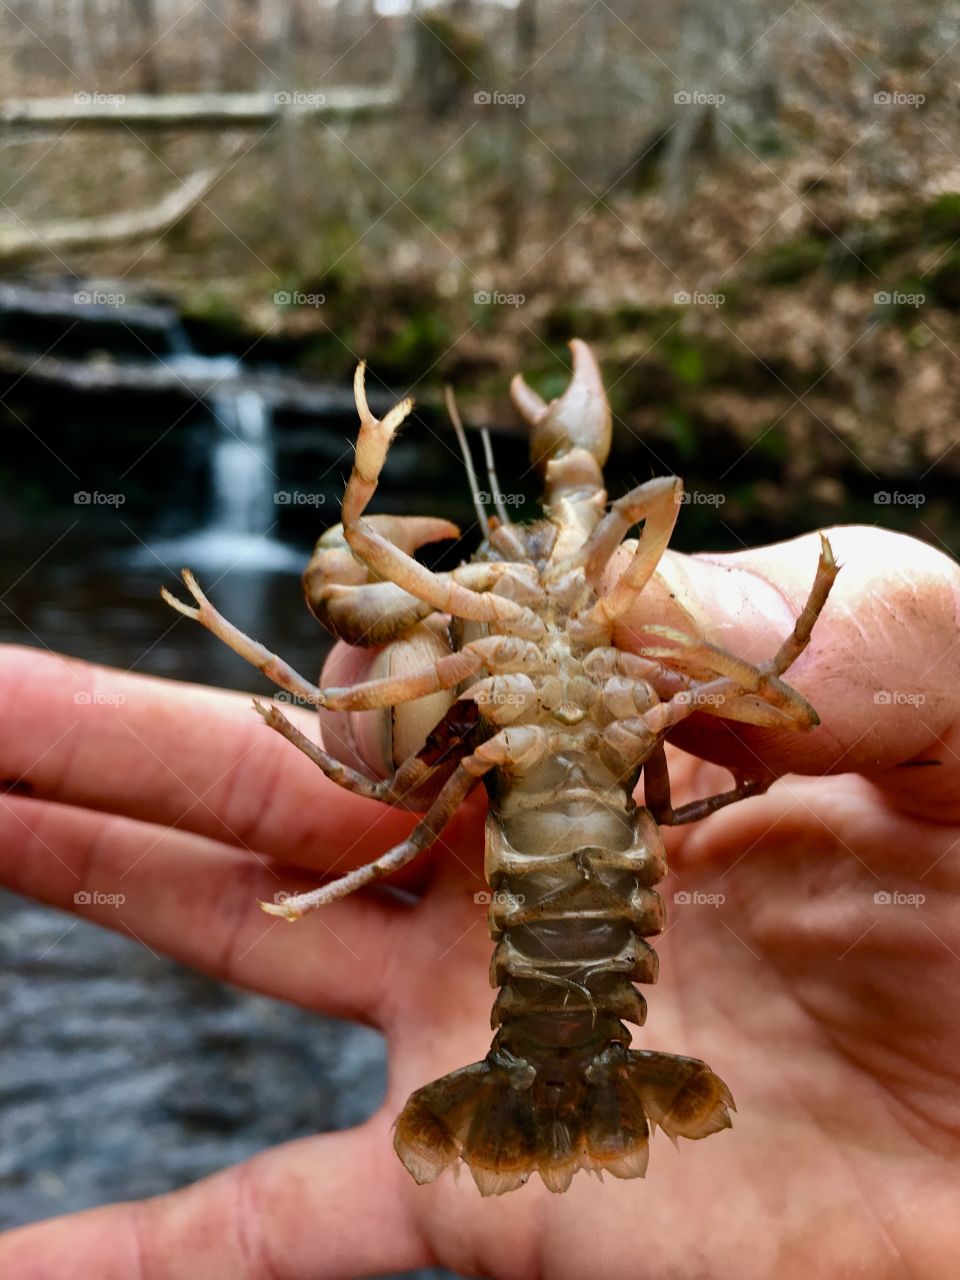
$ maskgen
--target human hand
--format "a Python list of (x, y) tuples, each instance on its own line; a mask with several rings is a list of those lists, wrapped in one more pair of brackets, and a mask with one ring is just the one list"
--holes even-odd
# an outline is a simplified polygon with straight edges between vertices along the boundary
[[(372, 891), (333, 904), (291, 926), (265, 918), (254, 903), (363, 862), (404, 836), (414, 819), (341, 792), (251, 713), (246, 697), (112, 672), (24, 649), (5, 648), (0, 668), (4, 721), (2, 777), (20, 784), (0, 804), (0, 877), (13, 889), (69, 910), (83, 886), (109, 892), (124, 875), (127, 923), (149, 946), (232, 983), (382, 1028), (390, 1045), (390, 1083), (383, 1107), (361, 1128), (284, 1145), (177, 1193), (27, 1227), (0, 1238), (0, 1274), (43, 1280), (312, 1280), (396, 1271), (434, 1263), (489, 1277), (738, 1277), (947, 1275), (960, 1252), (955, 1172), (960, 1151), (960, 904), (958, 747), (960, 571), (926, 545), (871, 529), (830, 533), (842, 571), (809, 649), (786, 677), (821, 712), (822, 727), (805, 736), (692, 721), (682, 741), (715, 758), (804, 773), (693, 826), (665, 832), (673, 874), (662, 886), (669, 926), (657, 945), (662, 969), (640, 1045), (702, 1057), (730, 1083), (740, 1109), (732, 1131), (674, 1152), (657, 1140), (645, 1181), (599, 1183), (581, 1174), (564, 1196), (552, 1196), (537, 1180), (501, 1199), (482, 1200), (468, 1177), (417, 1188), (391, 1151), (390, 1125), (412, 1088), (484, 1055), (489, 1042), (489, 943), (482, 906), (481, 804), (475, 796), (399, 883), (421, 896), (415, 905)], [(769, 656), (792, 625), (817, 561), (811, 538), (732, 557), (669, 557), (632, 623), (685, 621), (751, 661)], [(728, 786), (721, 769), (671, 750), (675, 804)], [(89, 906), (83, 916), (116, 926), (116, 911)], [(78, 690), (115, 697), (73, 702)]]

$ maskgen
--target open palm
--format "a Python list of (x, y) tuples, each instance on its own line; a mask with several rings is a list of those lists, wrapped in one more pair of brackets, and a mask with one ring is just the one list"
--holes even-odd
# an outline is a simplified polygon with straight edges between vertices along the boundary
[[(438, 1262), (461, 1272), (496, 1277), (641, 1277), (944, 1276), (960, 1256), (956, 1171), (960, 1157), (960, 803), (958, 772), (960, 574), (950, 562), (919, 543), (870, 530), (839, 530), (830, 535), (844, 569), (810, 648), (789, 678), (819, 709), (825, 724), (806, 738), (691, 723), (683, 742), (709, 757), (795, 771), (766, 794), (667, 835), (672, 874), (661, 887), (669, 917), (642, 1046), (704, 1058), (731, 1086), (740, 1111), (732, 1131), (674, 1151), (658, 1137), (645, 1181), (600, 1183), (581, 1174), (564, 1196), (550, 1195), (537, 1180), (501, 1199), (482, 1200), (468, 1177), (417, 1188), (392, 1153), (390, 1125), (412, 1088), (484, 1055), (489, 1042), (489, 955), (482, 891), (481, 801), (475, 795), (401, 883), (417, 900), (369, 892), (334, 904), (292, 926), (262, 916), (254, 900), (314, 885), (318, 872), (340, 872), (395, 843), (413, 819), (343, 794), (258, 721), (245, 697), (127, 675), (21, 649), (4, 649), (0, 669), (5, 728), (2, 777), (18, 784), (0, 807), (0, 873), (11, 888), (111, 925), (113, 908), (74, 904), (79, 891), (113, 892), (123, 876), (126, 924), (151, 946), (236, 984), (381, 1027), (390, 1041), (390, 1084), (383, 1108), (361, 1129), (290, 1143), (178, 1193), (25, 1228), (0, 1238), (0, 1274), (77, 1280), (295, 1280), (383, 1273)], [(810, 543), (804, 541), (732, 557), (670, 558), (644, 602), (645, 616), (693, 624), (751, 660), (772, 653), (810, 583)], [(671, 753), (675, 803), (724, 788), (726, 773), (677, 750)]]

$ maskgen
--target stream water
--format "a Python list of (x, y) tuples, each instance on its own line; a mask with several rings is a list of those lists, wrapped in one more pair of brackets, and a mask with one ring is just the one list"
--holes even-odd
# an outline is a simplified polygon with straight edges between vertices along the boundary
[(190, 350), (186, 336), (179, 326), (173, 331), (174, 352), (164, 360), (168, 367), (180, 373), (217, 378), (216, 389), (205, 399), (215, 430), (209, 457), (211, 508), (207, 523), (175, 540), (158, 542), (142, 550), (165, 561), (189, 563), (199, 569), (301, 572), (303, 556), (270, 534), (277, 521), (277, 505), (274, 499), (280, 481), (276, 470), (271, 408), (263, 396), (253, 389), (236, 389), (232, 384), (242, 371), (242, 362), (230, 356), (201, 356)]
[[(156, 1194), (185, 1184), (281, 1141), (358, 1124), (376, 1109), (385, 1089), (384, 1046), (377, 1033), (219, 985), (152, 952), (124, 933), (115, 934), (8, 894), (0, 898), (0, 1131), (0, 1228), (116, 1200)], [(117, 509), (114, 525), (90, 527), (84, 507), (8, 541), (0, 581), (0, 642), (44, 648), (140, 673), (266, 693), (271, 686), (200, 628), (171, 614), (158, 597), (160, 583), (172, 584), (182, 563), (196, 566), (227, 616), (277, 648), (305, 673), (317, 673), (328, 644), (304, 606), (297, 577), (307, 550), (275, 537), (276, 440), (268, 404), (247, 390), (236, 395), (230, 383), (240, 367), (233, 357), (198, 356), (169, 337), (164, 358), (196, 373), (199, 362), (217, 361), (218, 388), (205, 402), (209, 501), (179, 521), (186, 533), (158, 537), (157, 523)]]

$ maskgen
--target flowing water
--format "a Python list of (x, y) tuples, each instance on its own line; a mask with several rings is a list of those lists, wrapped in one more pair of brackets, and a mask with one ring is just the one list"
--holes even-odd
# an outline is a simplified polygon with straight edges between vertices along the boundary
[[(126, 932), (110, 933), (77, 919), (4, 893), (0, 897), (0, 1089), (0, 1228), (115, 1200), (161, 1193), (206, 1175), (278, 1142), (357, 1124), (376, 1109), (385, 1089), (384, 1046), (377, 1033), (217, 984), (143, 947)], [(291, 545), (276, 535), (277, 443), (270, 406), (256, 394), (231, 387), (242, 367), (234, 357), (196, 356), (175, 331), (166, 335), (162, 357), (185, 371), (214, 363), (219, 382), (201, 408), (202, 468), (207, 472), (207, 501), (178, 512), (179, 534), (163, 535), (164, 522), (119, 507), (108, 525), (83, 506), (9, 539), (0, 584), (0, 642), (50, 649), (131, 672), (270, 693), (269, 684), (200, 628), (174, 616), (158, 597), (161, 582), (173, 587), (181, 564), (195, 566), (224, 612), (311, 676), (318, 672), (328, 641), (304, 606), (297, 578), (309, 547)], [(156, 452), (143, 464), (163, 474)]]
[(206, 399), (215, 430), (210, 455), (211, 514), (207, 524), (179, 538), (153, 544), (144, 551), (168, 562), (180, 562), (204, 569), (302, 572), (303, 556), (271, 535), (277, 516), (275, 494), (279, 488), (270, 408), (261, 394), (249, 388), (236, 390), (231, 385), (243, 370), (240, 362), (232, 357), (199, 356), (189, 351), (178, 351), (165, 360), (173, 370), (218, 378), (216, 388)]

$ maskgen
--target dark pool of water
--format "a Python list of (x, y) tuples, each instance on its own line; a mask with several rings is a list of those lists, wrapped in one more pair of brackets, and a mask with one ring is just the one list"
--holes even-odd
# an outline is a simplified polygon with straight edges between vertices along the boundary
[[(234, 990), (151, 953), (133, 941), (7, 893), (0, 896), (0, 1042), (6, 1049), (0, 1064), (0, 1228), (120, 1199), (150, 1195), (176, 1188), (282, 1141), (357, 1124), (377, 1107), (385, 1087), (384, 1045), (377, 1033)], [(145, 674), (253, 690), (269, 688), (258, 675), (195, 625), (175, 617), (158, 598), (159, 583), (174, 585), (173, 566), (135, 559), (137, 540), (107, 545), (87, 539), (65, 530), (7, 546), (0, 581), (0, 641), (38, 646)], [(303, 604), (295, 574), (224, 568), (202, 573), (221, 608), (241, 626), (251, 627), (307, 674), (318, 671), (327, 642)]]

